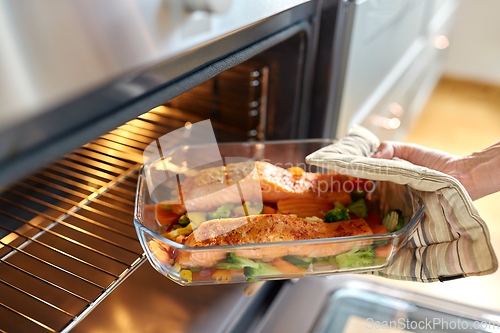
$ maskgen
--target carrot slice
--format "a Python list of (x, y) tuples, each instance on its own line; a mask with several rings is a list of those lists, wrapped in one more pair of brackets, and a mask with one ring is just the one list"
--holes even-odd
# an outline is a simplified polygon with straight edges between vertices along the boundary
[(383, 234), (388, 233), (387, 229), (384, 226), (380, 225), (376, 225), (374, 226), (370, 226), (370, 227), (372, 230), (373, 234)]
[(316, 216), (322, 218), (324, 214), (334, 208), (333, 204), (323, 199), (315, 198), (293, 198), (289, 199), (283, 200), (277, 202), (277, 206), (279, 211), (286, 214), (294, 214), (300, 217), (311, 217)]
[(375, 257), (378, 258), (387, 258), (389, 255), (392, 247), (390, 243), (389, 245), (375, 248)]
[(177, 214), (170, 210), (164, 210), (161, 208), (161, 204), (156, 205), (156, 217), (160, 225), (169, 225), (174, 223), (178, 221), (180, 217), (181, 216)]
[(230, 282), (232, 278), (232, 274), (230, 270), (217, 270), (212, 274), (212, 278), (214, 278), (216, 283), (221, 282)]
[(301, 268), (294, 265), (286, 261), (281, 258), (274, 259), (270, 264), (279, 269), (282, 273), (289, 274), (298, 274), (303, 273), (307, 271), (307, 269)]
[(270, 206), (266, 205), (264, 205), (264, 214), (276, 214), (277, 210), (274, 208)]

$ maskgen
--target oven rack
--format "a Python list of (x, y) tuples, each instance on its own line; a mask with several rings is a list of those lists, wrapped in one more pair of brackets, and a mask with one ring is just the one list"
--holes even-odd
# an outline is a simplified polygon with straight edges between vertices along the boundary
[(97, 305), (133, 271), (146, 260), (136, 236), (133, 220), (133, 213), (137, 176), (142, 160), (142, 151), (149, 142), (174, 129), (171, 119), (155, 111), (139, 117), (77, 150), (5, 191), (0, 197), (0, 231), (5, 233), (0, 240), (0, 319), (0, 330), (7, 332), (67, 332)]
[[(135, 232), (133, 217), (136, 183), (142, 160), (142, 152), (149, 144), (170, 131), (203, 119), (197, 112), (190, 112), (190, 103), (178, 104), (176, 108), (169, 106), (160, 106), (150, 111), (85, 145), (0, 193), (0, 332), (68, 332), (96, 306), (133, 271), (146, 261)], [(232, 72), (213, 78), (232, 88), (256, 86), (255, 81), (262, 82), (265, 76), (257, 77), (254, 66), (237, 66)], [(249, 94), (233, 95), (227, 99), (220, 93), (215, 107), (223, 109), (235, 108), (235, 112), (246, 112), (245, 105), (251, 108), (262, 99), (250, 88)], [(218, 141), (234, 141), (248, 138), (246, 128), (237, 128), (222, 119), (212, 122)], [(209, 92), (202, 92), (198, 89), (187, 93), (183, 98), (198, 98), (203, 95), (207, 98)]]

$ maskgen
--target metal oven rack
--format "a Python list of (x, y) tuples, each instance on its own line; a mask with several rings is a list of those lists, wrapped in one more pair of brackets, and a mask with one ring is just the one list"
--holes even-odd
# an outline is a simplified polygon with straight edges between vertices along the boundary
[[(161, 106), (150, 111), (89, 143), (13, 186), (0, 194), (0, 332), (68, 332), (130, 274), (146, 260), (136, 236), (133, 221), (133, 213), (137, 175), (142, 163), (142, 151), (151, 142), (163, 135), (186, 124), (203, 119), (195, 112), (187, 112), (178, 108)], [(247, 138), (247, 129), (235, 129), (225, 125), (223, 118), (213, 123), (216, 135), (224, 141)], [(254, 67), (248, 67), (247, 74), (242, 75), (240, 66), (235, 72), (238, 81), (225, 82), (234, 89), (235, 83), (251, 87), (265, 79), (266, 75), (257, 76)], [(250, 99), (261, 100), (251, 88), (248, 95), (241, 94), (240, 113), (242, 105), (256, 106)], [(224, 99), (220, 99), (218, 105), (225, 108)], [(253, 120), (250, 126), (259, 126)], [(214, 79), (225, 80), (224, 76)]]

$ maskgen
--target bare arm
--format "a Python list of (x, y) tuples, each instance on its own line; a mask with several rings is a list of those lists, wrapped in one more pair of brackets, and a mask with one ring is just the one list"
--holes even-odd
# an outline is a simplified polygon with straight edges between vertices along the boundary
[(484, 149), (465, 156), (459, 156), (413, 144), (394, 142), (388, 141), (382, 143), (374, 157), (391, 159), (390, 158), (397, 157), (408, 161), (414, 164), (427, 167), (447, 174), (454, 177), (461, 182), (473, 200), (475, 200), (490, 194), (500, 191), (500, 141)]

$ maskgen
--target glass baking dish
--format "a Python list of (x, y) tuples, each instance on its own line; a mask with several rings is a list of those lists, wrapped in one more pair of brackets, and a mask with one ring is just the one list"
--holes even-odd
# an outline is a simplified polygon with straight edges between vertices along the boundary
[[(153, 160), (145, 164), (139, 175), (135, 211), (135, 226), (142, 246), (149, 261), (157, 271), (181, 285), (203, 285), (221, 283), (238, 283), (250, 281), (297, 278), (301, 277), (372, 271), (383, 269), (392, 263), (399, 249), (407, 244), (409, 236), (423, 217), (424, 207), (417, 193), (410, 187), (389, 182), (376, 182), (369, 194), (370, 210), (376, 211), (382, 216), (392, 210), (399, 209), (404, 214), (405, 226), (401, 229), (391, 233), (371, 235), (246, 244), (193, 247), (187, 246), (162, 236), (167, 228), (159, 224), (156, 215), (156, 206), (170, 194), (151, 189), (151, 178), (157, 174), (160, 164), (165, 166), (165, 161), (169, 161), (168, 170), (178, 172), (165, 182), (179, 182), (179, 175), (189, 177), (199, 171), (200, 160), (205, 150), (203, 145), (174, 147), (162, 152), (163, 158)], [(288, 168), (297, 166), (308, 172), (327, 174), (328, 170), (305, 164), (305, 156), (335, 141), (327, 139), (310, 139), (308, 140), (279, 141), (218, 144), (218, 148), (223, 161), (235, 156), (255, 161), (265, 161)], [(340, 265), (340, 253), (345, 257), (368, 249), (375, 253), (375, 257), (359, 261), (349, 265)], [(309, 254), (326, 247), (336, 248), (336, 254), (320, 257), (312, 255), (300, 257), (301, 249), (306, 249)], [(196, 267), (181, 267), (178, 262), (179, 257), (199, 258), (202, 263)], [(245, 258), (245, 268), (232, 267), (235, 258)], [(217, 258), (215, 263), (209, 260), (204, 266), (202, 258)], [(261, 258), (250, 255), (257, 252), (268, 254)], [(176, 165), (174, 161), (183, 161)], [(193, 162), (193, 169), (189, 166)]]

